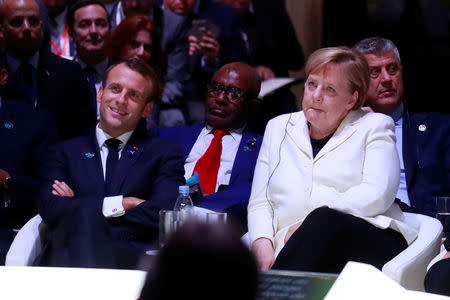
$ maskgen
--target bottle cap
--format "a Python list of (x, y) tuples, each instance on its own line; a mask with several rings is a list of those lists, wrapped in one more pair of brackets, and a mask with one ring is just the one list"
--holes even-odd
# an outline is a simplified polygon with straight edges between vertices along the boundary
[(189, 186), (187, 185), (181, 185), (183, 186), (179, 186), (179, 193), (188, 194), (189, 194)]

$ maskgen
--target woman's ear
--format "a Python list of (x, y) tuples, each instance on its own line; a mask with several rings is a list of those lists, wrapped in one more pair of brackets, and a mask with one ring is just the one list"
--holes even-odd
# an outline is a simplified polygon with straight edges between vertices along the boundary
[(350, 111), (352, 108), (353, 110), (353, 108), (357, 102), (358, 98), (359, 98), (359, 94), (358, 91), (355, 90), (352, 95), (351, 98), (348, 103)]

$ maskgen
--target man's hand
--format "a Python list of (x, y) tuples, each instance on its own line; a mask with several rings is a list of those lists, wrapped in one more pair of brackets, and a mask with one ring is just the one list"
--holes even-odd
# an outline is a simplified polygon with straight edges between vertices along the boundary
[(123, 197), (122, 204), (123, 207), (125, 211), (127, 211), (135, 207), (144, 202), (145, 202), (145, 200), (134, 197)]
[(265, 238), (260, 238), (256, 240), (255, 240), (252, 245), (252, 251), (256, 259), (256, 261), (260, 270), (267, 270), (271, 268), (275, 260), (274, 254), (274, 250), (272, 244), (272, 243), (269, 239)]
[(297, 223), (291, 226), (287, 232), (284, 240), (284, 244), (286, 244), (294, 232), (301, 226), (302, 222), (298, 222), (300, 223)]
[(259, 65), (261, 66), (256, 66), (255, 69), (258, 74), (263, 81), (266, 80), (274, 78), (275, 76), (274, 72), (269, 68), (270, 67)]
[(7, 177), (11, 176), (10, 175), (8, 172), (0, 168), (0, 187), (3, 187), (5, 183)]
[(197, 54), (201, 54), (204, 58), (206, 65), (213, 65), (216, 61), (220, 50), (220, 46), (218, 41), (211, 31), (208, 31), (207, 34), (202, 37), (201, 40), (197, 39), (196, 37), (191, 35), (188, 37), (189, 43), (189, 55), (191, 56)]
[(61, 182), (57, 180), (54, 180), (54, 184), (52, 186), (53, 189), (51, 194), (63, 197), (74, 197), (74, 193), (72, 189), (64, 182)]

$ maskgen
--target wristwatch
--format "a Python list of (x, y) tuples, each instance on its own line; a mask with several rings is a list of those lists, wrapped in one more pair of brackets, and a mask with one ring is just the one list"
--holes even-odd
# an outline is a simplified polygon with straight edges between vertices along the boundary
[(5, 179), (3, 184), (4, 188), (8, 189), (10, 187), (11, 181), (11, 176), (7, 176)]

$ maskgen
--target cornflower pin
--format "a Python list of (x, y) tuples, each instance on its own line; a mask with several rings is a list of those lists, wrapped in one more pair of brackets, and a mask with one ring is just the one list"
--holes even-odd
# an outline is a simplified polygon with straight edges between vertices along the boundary
[(257, 139), (254, 137), (248, 140), (246, 145), (244, 147), (243, 145), (243, 150), (247, 152), (250, 152), (254, 150), (256, 146)]
[(15, 126), (14, 125), (11, 121), (7, 121), (4, 123), (4, 127), (7, 129), (11, 129)]
[(131, 149), (127, 149), (127, 156), (132, 159), (133, 158), (137, 155), (139, 148), (137, 146), (133, 146)]
[(89, 152), (85, 153), (85, 156), (88, 158), (92, 158), (96, 155), (94, 154), (96, 153)]

